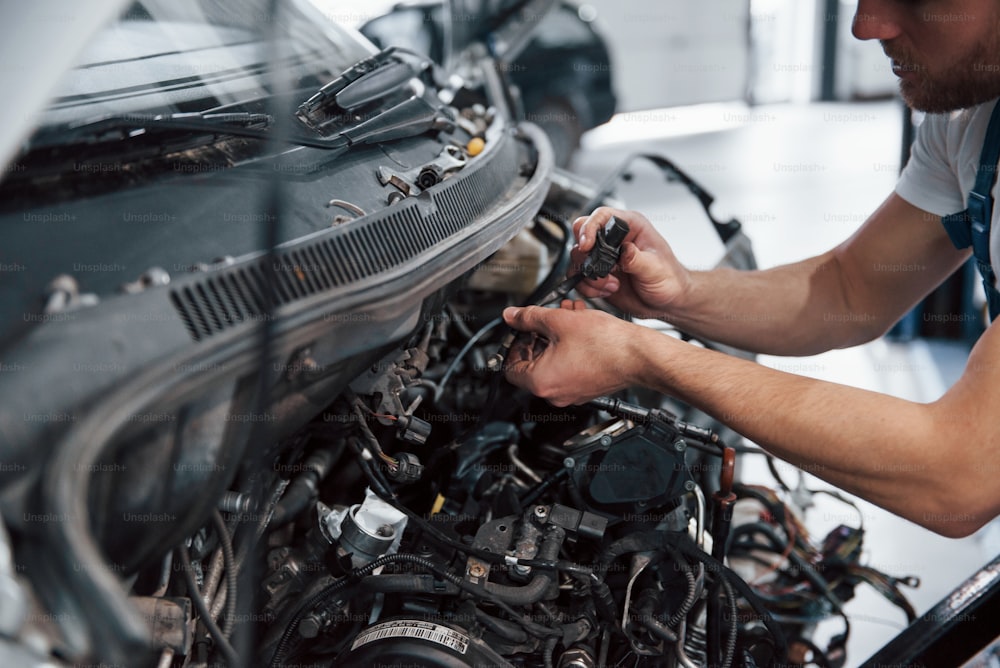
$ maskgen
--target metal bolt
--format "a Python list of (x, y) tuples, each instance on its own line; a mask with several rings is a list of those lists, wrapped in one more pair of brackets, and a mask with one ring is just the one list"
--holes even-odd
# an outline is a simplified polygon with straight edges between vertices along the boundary
[(140, 276), (140, 281), (147, 286), (169, 285), (170, 279), (169, 273), (162, 268), (153, 266)]
[(696, 487), (696, 483), (692, 480), (689, 480), (685, 481), (684, 486), (685, 490), (689, 491), (693, 491)]
[(314, 613), (303, 618), (299, 624), (298, 629), (300, 636), (306, 638), (314, 638), (318, 636), (321, 630), (325, 625), (325, 621), (321, 615)]
[(545, 506), (539, 505), (534, 508), (534, 513), (536, 518), (543, 519), (548, 515), (548, 510)]
[(612, 440), (611, 436), (607, 435), (603, 435), (600, 439), (600, 445), (606, 447), (610, 446)]
[(575, 459), (571, 457), (566, 457), (563, 461), (563, 466), (566, 468), (575, 468)]
[(486, 571), (485, 567), (480, 564), (472, 564), (469, 568), (469, 576), (479, 578), (486, 576)]
[(502, 366), (504, 358), (500, 353), (494, 353), (488, 360), (486, 366), (489, 371), (498, 371)]
[(227, 491), (219, 501), (217, 507), (224, 512), (236, 514), (248, 514), (252, 505), (252, 499), (250, 495), (231, 491)]
[(688, 448), (686, 443), (683, 439), (679, 438), (672, 444), (676, 452), (683, 452)]

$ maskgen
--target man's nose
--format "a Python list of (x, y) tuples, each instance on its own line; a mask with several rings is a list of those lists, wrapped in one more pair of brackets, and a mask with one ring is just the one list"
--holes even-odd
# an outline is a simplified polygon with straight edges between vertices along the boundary
[(896, 14), (896, 0), (860, 0), (852, 24), (852, 33), (858, 40), (867, 40), (876, 39), (884, 41), (893, 39), (899, 35), (901, 31)]

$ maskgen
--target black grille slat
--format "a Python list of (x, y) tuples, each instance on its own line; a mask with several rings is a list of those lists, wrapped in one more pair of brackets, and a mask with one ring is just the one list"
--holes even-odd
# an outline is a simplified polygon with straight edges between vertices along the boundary
[(388, 227), (398, 234), (404, 244), (418, 252), (422, 250), (421, 243), (418, 239), (414, 231), (410, 226), (405, 224), (402, 216), (395, 214), (387, 219)]
[(364, 275), (355, 260), (356, 247), (352, 242), (353, 240), (351, 235), (345, 235), (341, 237), (333, 239), (333, 243), (342, 262), (342, 267), (346, 274), (348, 281), (352, 282), (360, 280)]
[(263, 305), (258, 301), (249, 284), (245, 272), (239, 270), (227, 276), (232, 287), (234, 293), (241, 305), (243, 310), (246, 314), (248, 320), (263, 313)]
[(260, 264), (252, 264), (245, 269), (245, 284), (248, 291), (253, 297), (254, 301), (258, 307), (257, 314), (262, 316), (267, 310), (267, 305), (269, 302), (267, 286), (262, 276), (262, 270)]
[(224, 291), (220, 289), (219, 281), (214, 277), (208, 279), (205, 283), (212, 308), (218, 317), (217, 319), (220, 323), (220, 328), (224, 328), (233, 325), (238, 321), (235, 317), (232, 309), (228, 306), (227, 301), (223, 295)]
[(201, 305), (199, 304), (200, 300), (193, 290), (189, 288), (185, 288), (183, 294), (189, 307), (195, 318), (193, 322), (198, 326), (202, 336), (208, 336), (213, 333)]
[(380, 252), (375, 241), (370, 235), (367, 227), (361, 227), (354, 230), (351, 236), (357, 248), (352, 256), (358, 269), (362, 276), (366, 278), (380, 271), (382, 263), (380, 259)]
[(313, 276), (314, 271), (313, 268), (300, 251), (291, 251), (289, 255), (293, 261), (293, 265), (290, 273), (300, 294), (299, 297), (307, 296), (315, 293), (319, 291), (319, 287), (315, 284)]
[(235, 286), (235, 282), (231, 274), (223, 274), (218, 277), (218, 287), (225, 301), (237, 324), (241, 323), (247, 320), (251, 314), (244, 303)]
[(361, 240), (366, 251), (365, 255), (371, 260), (365, 268), (368, 276), (387, 270), (392, 266), (387, 259), (387, 248), (395, 242), (391, 239), (385, 239), (383, 244), (373, 233), (370, 225), (365, 227), (359, 228), (358, 235)]
[(383, 219), (375, 222), (372, 226), (372, 232), (376, 238), (391, 239), (392, 243), (387, 243), (384, 247), (385, 252), (390, 266), (396, 266), (406, 261), (406, 246), (404, 240), (398, 235), (394, 234), (388, 224), (387, 220)]
[(324, 291), (330, 289), (334, 284), (329, 274), (329, 269), (326, 261), (320, 254), (320, 245), (317, 244), (303, 248), (303, 254), (307, 259), (311, 266), (314, 279), (318, 286), (318, 291)]
[(178, 292), (174, 291), (169, 295), (174, 306), (189, 332), (196, 341), (200, 340), (201, 336), (200, 332), (194, 321), (193, 316), (189, 311), (184, 300)]
[(213, 304), (206, 289), (207, 281), (195, 285), (195, 289), (203, 311), (206, 315), (205, 320), (207, 329), (209, 334), (213, 334), (217, 331), (221, 331), (224, 327), (223, 322), (219, 315), (218, 309)]
[(325, 240), (316, 247), (319, 252), (325, 259), (333, 278), (333, 283), (335, 287), (346, 283), (347, 281), (338, 264), (331, 241), (329, 239)]
[(306, 280), (309, 294), (317, 294), (325, 289), (318, 264), (312, 257), (307, 246), (297, 251), (297, 256), (300, 258), (302, 270)]
[(434, 245), (429, 231), (420, 222), (413, 208), (403, 210), (400, 214), (400, 222), (394, 227), (402, 227), (415, 237), (415, 246), (421, 253)]
[(285, 257), (277, 256), (271, 267), (271, 273), (264, 271), (264, 278), (266, 281), (269, 277), (273, 277), (274, 295), (275, 300), (278, 305), (289, 303), (295, 299), (294, 287), (289, 285), (284, 265)]

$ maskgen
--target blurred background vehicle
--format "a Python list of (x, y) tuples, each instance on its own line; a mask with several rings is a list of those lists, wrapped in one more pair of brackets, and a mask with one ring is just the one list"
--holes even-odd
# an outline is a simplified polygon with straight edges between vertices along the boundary
[[(593, 16), (575, 3), (562, 2), (539, 20), (530, 40), (517, 58), (503, 66), (503, 73), (520, 93), (520, 116), (538, 125), (545, 131), (553, 145), (557, 166), (568, 166), (584, 132), (608, 121), (615, 114), (616, 104), (610, 55), (603, 37), (594, 26)], [(447, 33), (450, 29), (447, 5), (439, 1), (396, 4), (386, 15), (369, 20), (360, 26), (360, 31), (379, 47), (400, 46), (424, 53), (440, 64), (449, 57)]]

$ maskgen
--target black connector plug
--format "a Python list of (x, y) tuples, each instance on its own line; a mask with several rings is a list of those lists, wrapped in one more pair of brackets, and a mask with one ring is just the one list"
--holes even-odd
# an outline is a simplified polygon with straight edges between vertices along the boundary
[(581, 268), (581, 274), (588, 279), (604, 278), (608, 276), (620, 257), (622, 245), (630, 229), (627, 223), (612, 216), (606, 224), (597, 233), (594, 246)]

